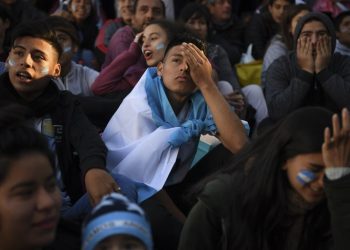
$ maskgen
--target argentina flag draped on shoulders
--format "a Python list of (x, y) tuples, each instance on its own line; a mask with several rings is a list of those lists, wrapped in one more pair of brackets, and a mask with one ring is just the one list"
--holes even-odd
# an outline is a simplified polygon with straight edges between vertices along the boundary
[[(202, 95), (198, 90), (192, 94), (186, 107), (187, 109), (186, 119), (181, 122), (175, 114), (167, 98), (162, 79), (158, 77), (156, 68), (148, 68), (132, 91), (124, 100), (109, 122), (103, 133), (102, 138), (108, 148), (107, 161), (107, 167), (111, 173), (117, 173), (126, 176), (137, 183), (138, 189), (138, 202), (143, 201), (162, 189), (177, 159), (180, 147), (192, 139), (207, 133), (214, 134), (217, 132), (215, 123)], [(189, 166), (180, 166), (180, 168), (185, 168), (189, 169), (191, 164), (186, 164)]]

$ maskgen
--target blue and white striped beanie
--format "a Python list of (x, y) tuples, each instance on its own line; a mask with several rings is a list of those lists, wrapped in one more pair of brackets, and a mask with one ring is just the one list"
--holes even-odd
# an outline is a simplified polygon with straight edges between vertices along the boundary
[(103, 240), (111, 236), (120, 234), (133, 236), (140, 240), (145, 245), (147, 250), (153, 250), (153, 244), (150, 224), (145, 217), (144, 211), (135, 203), (130, 202), (126, 197), (118, 193), (111, 193), (111, 194), (104, 196), (100, 202), (87, 217), (83, 226), (82, 239), (82, 250), (92, 250)]

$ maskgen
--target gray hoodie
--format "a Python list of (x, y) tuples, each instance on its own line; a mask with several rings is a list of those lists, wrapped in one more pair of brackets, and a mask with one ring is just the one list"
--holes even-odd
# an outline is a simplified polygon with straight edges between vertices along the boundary
[[(289, 55), (281, 57), (273, 62), (267, 71), (265, 93), (270, 117), (274, 120), (278, 120), (282, 118), (292, 111), (305, 106), (322, 106), (329, 109), (334, 112), (338, 112), (344, 107), (350, 108), (350, 58), (337, 53), (333, 54), (328, 67), (317, 74), (312, 74), (301, 69), (298, 65), (296, 59), (296, 53), (295, 48)], [(315, 20), (322, 22), (328, 30), (332, 40), (332, 52), (335, 48), (336, 42), (335, 30), (331, 21), (326, 15), (319, 13), (310, 13), (299, 20), (295, 34), (295, 46), (298, 38), (305, 23)]]

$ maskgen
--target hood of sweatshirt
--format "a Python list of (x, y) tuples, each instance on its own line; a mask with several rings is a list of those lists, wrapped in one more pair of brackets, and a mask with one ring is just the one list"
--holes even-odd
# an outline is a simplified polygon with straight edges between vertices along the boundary
[(336, 36), (335, 29), (333, 23), (330, 18), (326, 15), (321, 13), (313, 12), (310, 13), (304, 16), (299, 20), (297, 25), (295, 29), (294, 40), (294, 49), (296, 49), (297, 43), (297, 41), (303, 28), (305, 24), (311, 21), (320, 21), (325, 26), (328, 31), (330, 38), (331, 36), (332, 54), (333, 54), (335, 49), (336, 43)]

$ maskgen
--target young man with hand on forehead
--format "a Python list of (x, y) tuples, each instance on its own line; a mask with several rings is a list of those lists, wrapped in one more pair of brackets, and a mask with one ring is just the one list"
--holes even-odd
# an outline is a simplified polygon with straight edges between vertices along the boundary
[[(185, 206), (189, 205), (180, 194), (184, 194), (187, 184), (194, 185), (196, 181), (191, 178), (183, 182), (188, 173), (197, 180), (204, 178), (205, 169), (217, 165), (208, 163), (205, 168), (195, 167), (194, 173), (191, 167), (197, 148), (201, 134), (211, 134), (217, 136), (226, 148), (233, 153), (238, 152), (247, 141), (245, 131), (240, 120), (232, 110), (212, 79), (212, 66), (204, 53), (205, 47), (203, 42), (189, 35), (178, 36), (171, 40), (165, 50), (163, 60), (155, 67), (148, 68), (131, 92), (124, 100), (110, 121), (103, 133), (102, 137), (108, 149), (107, 167), (111, 172), (124, 175), (137, 183), (138, 197), (149, 216), (153, 227), (156, 249), (177, 249), (177, 241), (185, 218), (186, 210)], [(187, 205), (180, 207), (178, 203)], [(200, 168), (199, 172), (195, 171)]]
[(350, 77), (349, 73), (350, 67), (350, 59), (346, 56), (334, 52), (336, 41), (335, 29), (332, 22), (326, 15), (319, 13), (310, 13), (300, 19), (295, 30), (294, 39), (294, 50), (288, 56), (284, 56), (274, 61), (268, 69), (267, 73), (265, 94), (269, 111), (269, 116), (274, 120), (278, 120), (282, 118), (292, 111), (305, 106), (322, 106), (334, 112), (340, 112), (343, 107), (350, 108)]

